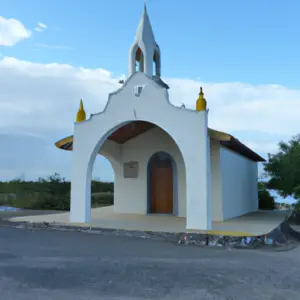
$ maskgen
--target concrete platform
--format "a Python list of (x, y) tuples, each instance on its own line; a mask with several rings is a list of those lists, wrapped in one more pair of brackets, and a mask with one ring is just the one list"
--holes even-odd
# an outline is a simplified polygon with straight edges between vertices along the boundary
[(185, 218), (172, 216), (160, 215), (149, 215), (123, 214), (115, 213), (112, 205), (108, 207), (96, 208), (92, 209), (92, 219), (90, 224), (79, 224), (69, 223), (69, 212), (52, 214), (10, 218), (11, 221), (18, 222), (33, 222), (37, 223), (44, 222), (64, 224), (79, 226), (87, 226), (103, 228), (120, 229), (139, 231), (145, 231), (168, 232), (172, 233), (193, 232), (238, 236), (257, 236), (266, 234), (273, 230), (289, 216), (289, 212), (281, 211), (259, 211), (242, 216), (223, 222), (213, 222), (212, 230), (208, 231), (192, 230), (186, 230), (185, 225), (186, 221)]

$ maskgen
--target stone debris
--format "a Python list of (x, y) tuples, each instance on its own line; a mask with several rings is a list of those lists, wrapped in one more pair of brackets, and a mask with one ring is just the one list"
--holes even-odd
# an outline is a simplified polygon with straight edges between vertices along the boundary
[(183, 234), (179, 240), (178, 239), (178, 244), (191, 245), (205, 246), (212, 247), (224, 247), (230, 250), (233, 248), (245, 248), (252, 249), (261, 247), (266, 246), (283, 246), (288, 244), (288, 240), (284, 233), (281, 231), (280, 226), (274, 230), (270, 233), (266, 235), (259, 236), (243, 237), (227, 236), (221, 235), (197, 234), (191, 234), (187, 233)]
[(267, 235), (265, 238), (265, 241), (264, 241), (266, 245), (273, 245), (274, 243), (273, 239), (271, 238), (267, 238)]

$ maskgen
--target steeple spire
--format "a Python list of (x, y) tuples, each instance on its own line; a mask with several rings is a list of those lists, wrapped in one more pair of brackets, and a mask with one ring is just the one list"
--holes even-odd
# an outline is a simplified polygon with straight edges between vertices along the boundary
[(145, 42), (151, 42), (155, 44), (155, 40), (154, 35), (151, 24), (149, 16), (148, 17), (147, 6), (145, 2), (144, 4), (144, 8), (137, 30), (136, 34), (136, 38), (139, 40), (143, 40)]
[[(160, 69), (161, 65), (160, 58), (160, 50), (155, 40), (150, 20), (148, 15), (146, 2), (144, 2), (144, 9), (136, 32), (136, 36), (134, 41), (130, 49), (129, 54), (129, 76), (137, 72), (143, 72), (150, 76), (154, 75), (160, 77)], [(155, 63), (155, 70), (153, 70), (153, 60)]]
[(81, 98), (80, 103), (79, 109), (76, 116), (76, 122), (81, 122), (85, 120), (86, 120), (86, 113), (83, 106), (83, 102)]

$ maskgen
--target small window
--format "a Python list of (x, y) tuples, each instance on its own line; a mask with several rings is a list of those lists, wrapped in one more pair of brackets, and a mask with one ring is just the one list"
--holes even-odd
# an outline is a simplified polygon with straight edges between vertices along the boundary
[(143, 86), (135, 86), (134, 89), (134, 93), (136, 97), (139, 97), (141, 95), (143, 88)]

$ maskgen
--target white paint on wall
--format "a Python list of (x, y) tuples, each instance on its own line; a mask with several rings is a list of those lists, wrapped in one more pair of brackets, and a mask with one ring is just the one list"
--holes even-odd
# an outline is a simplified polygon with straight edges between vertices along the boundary
[[(175, 162), (177, 169), (177, 175), (178, 201), (178, 216), (182, 217), (186, 217), (186, 171), (182, 155), (177, 145), (174, 141), (165, 131), (158, 127), (154, 128), (132, 139), (125, 144), (121, 145), (107, 139), (99, 151), (99, 153), (107, 158), (111, 163), (115, 173), (115, 203), (114, 208), (116, 213), (131, 213), (143, 215), (147, 213), (147, 165), (150, 158), (154, 153), (162, 151), (171, 155)], [(257, 163), (221, 146), (219, 141), (210, 139), (210, 165), (211, 215), (212, 221), (221, 221), (254, 211), (258, 210), (257, 188)], [(138, 178), (124, 178), (123, 173), (123, 164), (130, 161), (137, 161), (139, 165)]]
[(222, 203), (223, 209), (223, 219), (225, 220), (258, 210), (258, 187), (257, 189), (258, 175), (257, 163), (246, 158), (241, 155), (223, 147), (220, 148), (221, 159), (222, 189), (222, 195), (223, 199)]
[(211, 170), (211, 195), (212, 217), (212, 221), (223, 221), (223, 215), (222, 192), (222, 184), (221, 169), (220, 142), (212, 139), (211, 138), (210, 145)]
[[(186, 216), (186, 187), (185, 168), (183, 158), (177, 145), (169, 135), (159, 127), (156, 127), (130, 140), (122, 146), (121, 172), (116, 174), (115, 193), (116, 193), (114, 203), (115, 212), (122, 213), (126, 213), (147, 214), (147, 168), (149, 160), (153, 154), (163, 151), (171, 155), (176, 165), (177, 171), (177, 177), (173, 180), (177, 179), (178, 197), (178, 215), (184, 217)], [(123, 173), (123, 164), (130, 161), (137, 161), (139, 165), (138, 178), (124, 178)]]
[[(121, 158), (122, 150), (121, 145), (113, 141), (109, 140), (105, 140), (104, 144), (103, 144), (99, 150), (99, 154), (103, 156), (110, 162), (114, 172), (114, 186), (118, 186), (119, 178), (120, 178), (119, 174), (121, 174)], [(114, 192), (114, 199), (116, 196), (116, 192)]]
[[(162, 151), (171, 155), (175, 162), (177, 169), (177, 176), (178, 200), (178, 216), (182, 217), (186, 217), (186, 177), (184, 161), (180, 151), (177, 145), (169, 135), (158, 126), (134, 138), (122, 145), (120, 145), (112, 141), (106, 140), (99, 153), (109, 159), (115, 172), (115, 182), (114, 186), (115, 192), (114, 208), (116, 213), (122, 213), (147, 214), (147, 165), (150, 158), (154, 153)], [(219, 141), (210, 139), (211, 181), (210, 187), (211, 191), (211, 207), (212, 221), (223, 221), (222, 183), (221, 164), (221, 146)], [(137, 161), (139, 165), (138, 178), (124, 178), (123, 173), (123, 164), (130, 161)], [(239, 154), (234, 154), (239, 157)]]
[[(72, 182), (71, 187), (71, 209), (70, 218), (71, 222), (90, 222), (90, 185), (93, 166), (96, 155), (108, 136), (120, 127), (131, 121), (146, 121), (154, 124), (163, 129), (174, 140), (181, 152), (185, 166), (186, 174), (186, 213), (188, 229), (211, 229), (210, 196), (210, 167), (209, 144), (207, 123), (208, 111), (197, 112), (187, 109), (181, 109), (172, 105), (169, 101), (167, 90), (141, 71), (131, 76), (119, 90), (109, 95), (109, 99), (104, 111), (96, 115), (92, 115), (90, 119), (80, 123), (76, 123), (74, 129)], [(134, 92), (136, 86), (143, 86), (141, 94), (137, 97)], [(184, 209), (180, 203), (179, 213), (184, 215)], [(136, 210), (143, 211), (145, 207), (141, 204)], [(116, 176), (121, 173), (121, 169), (116, 168)], [(120, 189), (117, 189), (116, 197), (120, 197)], [(116, 148), (115, 158), (119, 156)]]
[(110, 140), (106, 140), (99, 150), (99, 154), (103, 155), (105, 157), (111, 161), (119, 163), (121, 159), (121, 149), (122, 151), (121, 145), (115, 142)]

